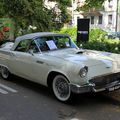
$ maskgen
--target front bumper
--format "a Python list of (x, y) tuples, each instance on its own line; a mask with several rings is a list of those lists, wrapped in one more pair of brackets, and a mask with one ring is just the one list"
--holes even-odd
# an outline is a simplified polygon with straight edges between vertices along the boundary
[(108, 91), (112, 91), (116, 90), (120, 88), (120, 81), (115, 81), (115, 82), (108, 84), (100, 88), (96, 88), (95, 84), (90, 84), (92, 83), (81, 86), (74, 84), (70, 84), (71, 91), (74, 93), (79, 93), (77, 94), (81, 93), (94, 92)]
[(120, 72), (116, 73), (110, 74), (109, 75), (99, 76), (94, 78), (90, 80), (89, 79), (89, 83), (81, 86), (79, 85), (72, 84), (70, 85), (71, 89), (72, 92), (75, 93), (79, 93), (94, 92), (99, 92), (107, 90), (108, 91), (112, 91), (116, 90), (120, 88)]
[(113, 91), (119, 89), (120, 87), (120, 73), (117, 73), (113, 74), (105, 76), (95, 78), (91, 80), (89, 80), (89, 83), (81, 86), (79, 85), (74, 84), (70, 84), (71, 91), (74, 93), (79, 93), (94, 92), (109, 91)]

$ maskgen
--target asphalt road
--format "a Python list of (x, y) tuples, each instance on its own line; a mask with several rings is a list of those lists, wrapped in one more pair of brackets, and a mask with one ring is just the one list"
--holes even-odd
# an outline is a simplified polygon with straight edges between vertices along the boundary
[[(119, 94), (119, 90), (117, 93), (112, 93), (108, 94), (109, 93), (99, 94), (88, 94), (78, 95), (75, 99), (71, 104), (64, 104), (56, 100), (49, 90), (47, 88), (29, 81), (27, 81), (21, 78), (15, 77), (10, 81), (6, 81), (1, 78), (0, 79), (0, 120), (120, 120), (120, 102), (119, 97), (115, 98), (120, 95)], [(112, 97), (111, 98), (111, 94), (113, 96), (116, 94), (117, 94), (115, 97)]]

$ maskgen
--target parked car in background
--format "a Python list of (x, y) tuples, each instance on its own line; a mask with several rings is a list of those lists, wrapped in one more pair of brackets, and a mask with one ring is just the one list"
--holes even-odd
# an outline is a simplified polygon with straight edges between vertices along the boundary
[(105, 36), (106, 38), (111, 39), (120, 39), (120, 32), (107, 32), (107, 34)]
[(68, 35), (59, 34), (55, 33), (43, 32), (34, 33), (21, 36), (16, 39), (14, 44), (9, 42), (8, 44), (3, 45), (0, 49), (0, 60), (1, 76), (5, 79), (9, 79), (12, 74), (25, 78), (31, 81), (39, 83), (52, 89), (53, 93), (58, 100), (64, 102), (70, 101), (73, 94), (77, 94), (89, 92), (114, 91), (120, 88), (120, 55), (118, 54), (109, 53), (91, 50), (87, 50), (79, 49), (71, 39)]

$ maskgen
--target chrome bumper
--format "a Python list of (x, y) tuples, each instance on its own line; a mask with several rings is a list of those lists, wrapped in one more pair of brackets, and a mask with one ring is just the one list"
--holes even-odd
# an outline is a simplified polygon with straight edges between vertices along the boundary
[(108, 91), (112, 91), (116, 90), (120, 88), (120, 81), (114, 81), (114, 82), (107, 84), (103, 86), (99, 87), (92, 83), (87, 84), (82, 86), (74, 84), (70, 84), (71, 91), (74, 93), (79, 93), (77, 94), (82, 93), (93, 92), (97, 92), (106, 91), (104, 90)]

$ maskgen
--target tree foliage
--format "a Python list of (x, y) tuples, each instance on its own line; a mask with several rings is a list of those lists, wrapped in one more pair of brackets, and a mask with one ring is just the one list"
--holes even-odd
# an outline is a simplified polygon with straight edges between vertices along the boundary
[[(73, 0), (48, 0), (51, 1), (56, 1), (61, 12), (59, 16), (55, 13), (57, 12), (53, 10), (55, 9), (48, 9), (44, 4), (44, 0), (1, 0), (0, 3), (0, 17), (7, 17), (12, 18), (15, 22), (15, 28), (16, 28), (15, 32), (16, 36), (18, 33), (23, 34), (30, 32), (39, 31), (49, 31), (54, 29), (58, 29), (62, 27), (64, 23), (65, 23), (69, 22), (70, 18), (70, 16), (67, 11), (67, 7), (70, 6), (71, 6), (71, 1)], [(85, 3), (86, 8), (90, 8), (95, 6), (99, 6), (105, 1), (103, 0), (86, 0)], [(38, 28), (36, 29), (32, 29), (28, 27), (30, 26), (35, 26)], [(60, 21), (55, 21), (55, 20), (58, 16), (60, 19)]]
[(1, 12), (0, 13), (1, 17), (3, 17), (2, 14), (4, 14), (4, 17), (8, 17), (13, 19), (15, 22), (16, 34), (21, 31), (24, 35), (24, 32), (27, 32), (28, 26), (30, 25), (34, 26), (37, 22), (37, 28), (41, 29), (42, 31), (43, 29), (43, 27), (39, 24), (38, 19), (35, 18), (41, 17), (40, 18), (40, 20), (45, 20), (46, 19), (46, 15), (48, 11), (45, 11), (44, 7), (43, 6), (43, 2), (38, 0), (11, 0), (13, 1), (7, 0), (3, 0), (5, 1), (1, 1), (0, 4), (2, 4), (2, 8), (3, 8)]
[[(49, 31), (54, 29), (59, 28), (63, 25), (64, 22), (67, 22), (68, 18), (68, 15), (66, 9), (68, 4), (66, 3), (70, 0), (58, 0), (59, 7), (61, 10), (61, 21), (59, 23), (55, 21), (56, 17), (56, 15), (55, 11), (52, 10), (54, 9), (48, 9), (44, 4), (44, 0), (4, 0), (0, 1), (0, 17), (7, 17), (12, 18), (15, 22), (15, 28), (16, 28), (15, 32), (16, 36), (18, 33), (23, 34), (30, 32), (39, 31)], [(32, 29), (28, 27), (31, 26), (36, 26), (37, 29)]]
[(85, 3), (87, 4), (84, 4), (90, 8), (93, 7), (101, 7), (102, 3), (106, 0), (86, 0)]
[[(85, 2), (84, 6), (80, 7), (77, 8), (78, 11), (83, 10), (83, 11), (87, 11), (92, 8), (101, 8), (103, 3), (107, 0), (104, 0), (85, 0)], [(110, 0), (108, 0), (108, 1), (112, 1)]]

